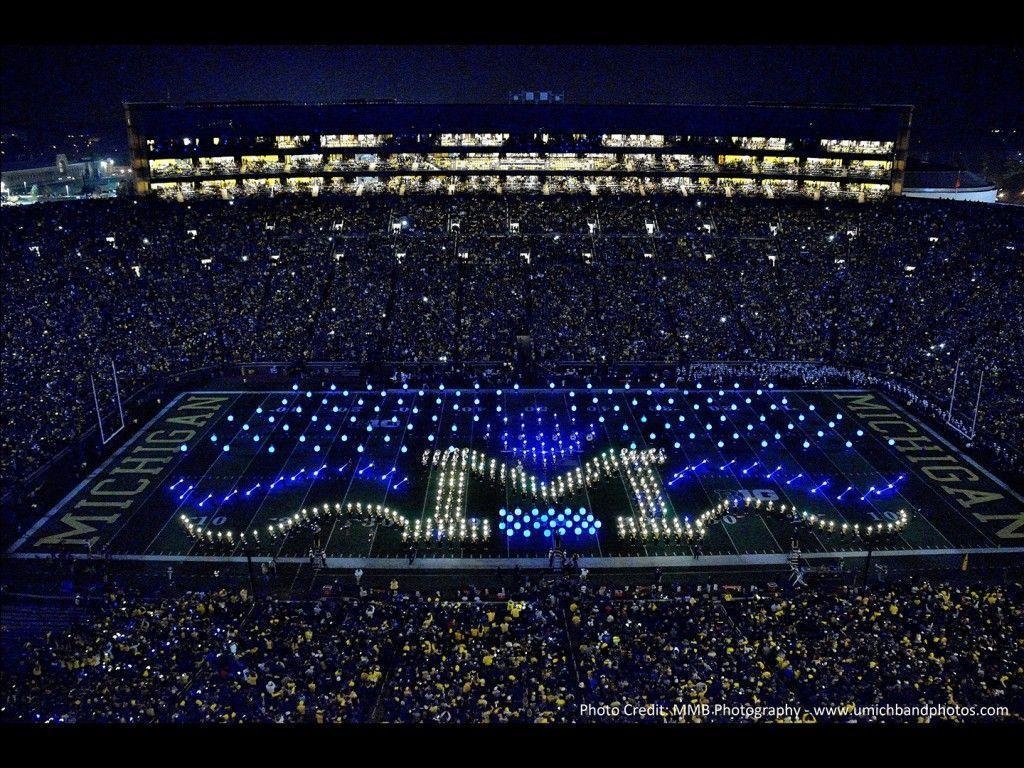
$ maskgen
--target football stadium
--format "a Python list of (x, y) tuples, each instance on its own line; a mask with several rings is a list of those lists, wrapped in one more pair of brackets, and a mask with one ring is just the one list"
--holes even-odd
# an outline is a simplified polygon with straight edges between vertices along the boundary
[(1024, 376), (1024, 217), (1019, 206), (902, 197), (914, 109), (908, 105), (573, 105), (544, 91), (503, 104), (134, 102), (124, 105), (132, 183), (124, 195), (3, 208), (3, 693), (0, 721), (23, 723), (530, 723), (1019, 722), (1024, 716)]

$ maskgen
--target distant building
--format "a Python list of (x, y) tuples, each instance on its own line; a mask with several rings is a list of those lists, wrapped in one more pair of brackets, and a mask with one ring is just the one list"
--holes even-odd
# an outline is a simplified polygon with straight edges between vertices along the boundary
[(65, 154), (56, 156), (55, 165), (42, 167), (13, 167), (0, 173), (0, 189), (4, 203), (26, 203), (48, 200), (64, 199), (95, 195), (116, 194), (119, 183), (125, 178), (119, 175), (113, 160), (92, 160), (74, 163), (69, 162)]
[(196, 195), (231, 196), (284, 192), (362, 194), (568, 192), (664, 193), (781, 196), (862, 200), (901, 194), (913, 107), (894, 105), (856, 107), (755, 104), (739, 106), (677, 105), (573, 105), (551, 101), (531, 103), (434, 105), (386, 103), (298, 104), (280, 102), (195, 104), (129, 103), (125, 108), (136, 193), (186, 198)]
[(996, 203), (999, 189), (981, 175), (968, 171), (947, 170), (907, 170), (902, 194), (907, 197)]

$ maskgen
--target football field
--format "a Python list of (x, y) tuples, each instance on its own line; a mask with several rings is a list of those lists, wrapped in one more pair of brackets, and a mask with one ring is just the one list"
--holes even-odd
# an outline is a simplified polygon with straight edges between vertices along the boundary
[[(699, 539), (701, 555), (747, 562), (788, 553), (795, 538), (804, 553), (850, 556), (867, 548), (851, 529), (895, 523), (901, 529), (872, 539), (875, 552), (926, 555), (1024, 548), (1024, 500), (881, 394), (858, 390), (781, 390), (767, 385), (762, 389), (652, 388), (373, 390), (184, 392), (26, 533), (11, 549), (16, 558), (58, 551), (99, 552), (140, 560), (241, 557), (247, 548), (258, 556), (305, 559), (314, 548), (341, 562), (405, 558), (413, 547), (419, 560), (452, 566), (546, 556), (557, 537), (570, 552), (619, 564), (665, 562), (691, 557)], [(736, 505), (712, 520), (701, 538), (675, 535), (721, 501)], [(815, 525), (792, 521), (782, 507), (815, 516)], [(197, 539), (188, 529), (213, 536), (213, 543)]]

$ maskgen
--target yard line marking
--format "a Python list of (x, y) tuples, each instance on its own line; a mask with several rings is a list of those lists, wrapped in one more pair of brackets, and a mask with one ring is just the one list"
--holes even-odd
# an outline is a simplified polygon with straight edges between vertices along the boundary
[[(714, 498), (705, 485), (702, 476), (698, 470), (699, 466), (708, 462), (706, 458), (699, 463), (691, 460), (691, 455), (684, 441), (680, 440), (680, 447), (688, 467), (694, 468), (692, 474), (696, 479), (706, 499), (706, 508), (713, 506), (718, 503), (719, 498)], [(738, 556), (742, 554), (728, 530), (728, 525), (720, 523), (721, 528), (733, 549), (734, 554)], [(688, 394), (684, 396), (680, 390), (675, 395), (684, 401), (686, 405), (692, 407)], [(703, 539), (694, 543), (703, 543)], [(691, 516), (696, 517), (700, 511)], [(698, 430), (694, 428), (694, 435)], [(669, 493), (666, 488), (666, 495)], [(690, 517), (690, 515), (683, 516)]]
[[(954, 544), (924, 515), (920, 513), (918, 508), (899, 489), (893, 498), (898, 497), (905, 502), (902, 506), (912, 513), (914, 518), (919, 518), (925, 522), (932, 528), (942, 541), (951, 546)], [(884, 487), (885, 477), (878, 471), (873, 462), (867, 459), (856, 445), (851, 449), (869, 468), (871, 474), (880, 478), (882, 483), (879, 487)], [(898, 453), (880, 440), (876, 435), (872, 434), (873, 438), (881, 445), (886, 453), (896, 456), (900, 465), (905, 467), (906, 463)], [(884, 513), (879, 511), (871, 498), (872, 491), (863, 494), (869, 498), (865, 499), (871, 507), (881, 517), (886, 519)], [(843, 410), (848, 418), (856, 418), (855, 414), (841, 404), (832, 399), (829, 401)], [(898, 535), (900, 540), (909, 545), (910, 543), (901, 531)], [(911, 419), (911, 423), (917, 424), (917, 419)], [(803, 397), (796, 396), (803, 401)], [(858, 424), (861, 419), (857, 418)], [(930, 486), (931, 482), (925, 483)]]
[[(173, 512), (167, 519), (153, 538), (143, 550), (145, 552), (152, 548), (155, 543), (163, 533), (171, 522), (179, 518), (182, 508), (186, 505), (186, 500), (180, 500)], [(206, 470), (200, 478), (193, 484), (198, 487), (211, 472), (217, 463), (228, 451), (224, 451), (222, 447), (217, 453), (213, 461), (207, 466)], [(238, 428), (234, 436), (227, 442), (228, 447), (238, 438), (245, 433), (242, 429)], [(260, 407), (270, 399), (271, 395), (266, 395), (260, 402)], [(192, 550), (196, 544), (191, 541), (188, 552)], [(217, 420), (217, 424), (222, 421), (223, 417)], [(209, 429), (213, 429), (213, 424), (211, 424)], [(218, 512), (222, 504), (217, 507)], [(238, 398), (233, 403), (237, 402)]]
[[(631, 510), (631, 514), (634, 518), (638, 516), (637, 511), (633, 499), (622, 472), (618, 470), (617, 474), (621, 483)], [(614, 445), (608, 430), (607, 419), (601, 425), (606, 435), (609, 446)], [(644, 550), (646, 553), (646, 544), (644, 544)], [(627, 408), (629, 404), (626, 402)]]
[[(348, 497), (356, 476), (359, 460), (357, 459), (350, 475), (350, 479), (340, 503), (344, 506), (347, 502)], [(339, 520), (336, 516), (332, 523), (331, 529), (327, 537), (324, 541), (324, 550), (326, 551), (339, 523)], [(345, 417), (352, 413), (351, 399), (344, 409), (344, 416), (341, 417), (344, 424)], [(346, 469), (352, 462), (351, 457), (344, 466)], [(333, 450), (334, 444), (333, 442), (330, 450)], [(356, 397), (356, 394), (349, 397)], [(342, 413), (341, 408), (338, 413)], [(339, 429), (339, 434), (343, 431)]]
[(7, 553), (13, 553), (40, 528), (65, 507), (68, 502), (77, 495), (89, 484), (110, 467), (119, 456), (136, 443), (140, 434), (149, 430), (153, 425), (167, 414), (187, 393), (183, 392), (174, 398), (156, 415), (137, 431), (133, 437), (120, 447), (106, 460), (70, 491), (12, 545), (8, 548)]
[[(939, 500), (938, 509), (948, 512), (952, 509), (956, 519), (963, 519), (980, 534), (984, 540), (990, 543), (995, 543), (968, 518), (949, 506), (947, 501), (938, 492), (931, 479), (923, 476), (897, 451), (886, 444), (873, 430), (865, 429), (865, 436), (870, 435), (871, 443), (880, 446), (882, 450), (889, 451), (895, 455), (908, 478), (913, 477), (917, 479), (928, 495), (933, 496)], [(952, 546), (953, 544), (931, 521), (927, 516), (915, 513), (915, 517), (924, 519), (929, 525), (942, 539)], [(904, 418), (913, 426), (927, 429), (920, 419), (901, 411)], [(858, 424), (862, 424), (862, 418), (844, 406), (843, 410), (847, 413), (848, 417), (855, 418)], [(888, 405), (893, 404), (878, 391), (870, 390), (870, 393)], [(898, 492), (899, 497), (906, 499), (902, 492)], [(908, 503), (913, 509), (917, 508)]]
[[(757, 451), (748, 440), (746, 430), (741, 428), (734, 423), (729, 410), (725, 410), (722, 414), (726, 416), (726, 421), (733, 430), (733, 432), (740, 435), (741, 439), (754, 456), (759, 456)], [(763, 515), (755, 514), (756, 518), (767, 532), (780, 552), (788, 552), (790, 548), (784, 548), (775, 536)], [(734, 478), (739, 486), (742, 487), (747, 484), (738, 477), (734, 468), (735, 460), (728, 463)], [(745, 408), (748, 410), (751, 418), (751, 423), (753, 423), (753, 402)], [(812, 530), (812, 535), (824, 549), (828, 549)], [(798, 462), (797, 466), (803, 467)], [(738, 409), (735, 413), (739, 413)]]
[[(317, 406), (316, 411), (310, 415), (311, 417), (301, 433), (303, 437), (313, 424), (312, 417), (315, 416), (319, 419), (320, 409), (330, 407), (321, 402)], [(300, 445), (305, 445), (300, 440), (296, 440), (295, 444), (289, 454), (281, 470), (282, 474), (287, 474), (285, 467), (290, 463), (295, 452)], [(269, 495), (266, 494), (251, 519), (246, 531), (253, 526)], [(298, 509), (303, 508), (308, 497), (316, 481), (312, 480), (307, 485)], [(334, 436), (330, 448), (324, 455), (328, 455), (336, 442), (337, 442), (343, 431), (340, 427)], [(290, 534), (293, 529), (289, 528), (288, 532), (282, 538), (277, 551), (279, 553), (286, 543)], [(359, 397), (354, 392), (349, 397)], [(346, 410), (346, 415), (350, 409), (350, 405)], [(353, 471), (352, 476), (356, 473)], [(298, 574), (296, 572), (296, 579)], [(350, 480), (350, 486), (352, 481)]]
[[(263, 506), (263, 503), (270, 497), (269, 493), (263, 495), (263, 498), (250, 517), (242, 531), (248, 532), (253, 526), (259, 513)], [(280, 478), (286, 476), (285, 468), (291, 460), (293, 455), (298, 448), (299, 445), (304, 444), (302, 441), (296, 438), (295, 444), (292, 448), (291, 452), (289, 452), (288, 457), (285, 461), (278, 476)], [(325, 408), (323, 401), (316, 406), (316, 411), (309, 415), (310, 419), (306, 425), (302, 430), (300, 437), (304, 436), (309, 429), (313, 424), (312, 416), (314, 416), (318, 418), (322, 408)], [(315, 474), (312, 480), (309, 480), (309, 485), (306, 490), (306, 495), (309, 495), (309, 488), (311, 488), (316, 481)], [(278, 428), (279, 425), (284, 424), (285, 421), (284, 416), (282, 419), (274, 424), (274, 429)], [(336, 441), (341, 431), (340, 428), (334, 438)], [(293, 399), (291, 404), (289, 402), (289, 409), (294, 402), (298, 399), (297, 395), (294, 401)], [(256, 456), (252, 456), (254, 460), (259, 454), (258, 451)], [(278, 483), (278, 480), (273, 480), (274, 484)], [(305, 502), (305, 497), (303, 497), (303, 505)], [(334, 446), (334, 442), (332, 441), (331, 445)], [(296, 476), (300, 473), (296, 472)], [(245, 470), (248, 471), (248, 466)]]
[[(391, 471), (387, 474), (392, 474), (395, 470), (396, 465), (401, 459), (401, 449), (407, 436), (410, 431), (408, 427), (412, 420), (412, 409), (418, 395), (413, 394), (413, 402), (407, 409), (408, 416), (406, 422), (401, 431), (401, 437), (395, 449), (395, 453), (392, 458), (393, 463)], [(375, 522), (373, 530), (373, 534), (369, 545), (368, 554), (372, 554), (379, 528), (379, 522)], [(392, 489), (393, 477), (389, 479), (384, 494), (384, 499), (380, 502), (383, 506), (387, 506), (387, 499)], [(391, 416), (396, 415), (392, 409)], [(325, 552), (326, 550), (326, 545), (330, 542), (325, 542)], [(350, 481), (349, 489), (352, 487)], [(347, 489), (346, 498), (348, 493)]]
[[(591, 514), (594, 514), (594, 508), (587, 484), (583, 484), (584, 495), (586, 499), (588, 508)], [(563, 402), (566, 406), (565, 413), (570, 416), (570, 424), (572, 424), (572, 412), (566, 399), (566, 389), (561, 389)], [(599, 528), (598, 531), (594, 536), (598, 549), (598, 557), (603, 556), (600, 541), (601, 531)], [(582, 468), (583, 464), (583, 453), (581, 449), (575, 456), (577, 468)]]
[[(783, 413), (788, 422), (794, 424), (794, 430), (799, 432), (801, 437), (829, 462), (842, 477), (850, 479), (847, 473), (833, 461), (832, 456), (818, 445), (816, 435), (812, 436), (807, 433), (798, 418), (791, 417), (788, 413), (788, 409), (784, 410), (780, 397), (778, 405), (779, 412)], [(850, 519), (833, 501), (826, 493), (821, 496), (836, 518), (850, 524)], [(780, 441), (782, 450), (790, 458), (791, 462), (804, 470), (804, 465), (790, 449)], [(810, 532), (822, 547), (822, 551), (829, 551), (835, 545), (826, 545), (811, 526)], [(860, 457), (863, 463), (867, 465), (870, 470), (875, 471), (873, 466), (865, 457)], [(796, 397), (806, 404), (795, 390), (786, 393)], [(774, 400), (771, 389), (765, 392), (774, 405)], [(789, 499), (793, 508), (793, 499), (788, 492), (783, 491), (784, 495)], [(910, 544), (900, 536), (900, 540), (906, 544)], [(812, 390), (819, 393), (821, 390)], [(795, 404), (786, 403), (791, 406)]]

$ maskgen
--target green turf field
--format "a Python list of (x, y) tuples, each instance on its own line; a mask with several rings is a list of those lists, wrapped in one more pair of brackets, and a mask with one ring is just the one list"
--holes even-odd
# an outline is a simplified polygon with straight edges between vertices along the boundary
[[(740, 504), (709, 526), (701, 541), (702, 556), (746, 559), (787, 553), (795, 537), (805, 554), (863, 552), (863, 540), (793, 523), (777, 509), (782, 505), (848, 526), (885, 525), (908, 513), (906, 528), (875, 541), (875, 551), (925, 554), (1013, 549), (1024, 546), (1024, 500), (879, 393), (850, 390), (781, 390), (642, 389), (237, 391), (183, 393), (34, 527), (11, 549), (17, 557), (63, 550), (99, 552), (140, 559), (239, 557), (245, 548), (224, 544), (223, 535), (259, 534), (254, 554), (304, 559), (316, 543), (330, 559), (404, 558), (419, 522), (418, 558), (444, 558), (454, 564), (547, 556), (556, 535), (572, 553), (629, 564), (628, 557), (691, 557), (694, 541), (685, 538), (621, 536), (617, 519), (685, 525), (723, 500)], [(521, 482), (552, 483), (622, 450), (654, 453), (660, 460), (645, 469), (646, 497), (622, 466), (595, 473), (591, 483), (568, 488), (544, 501), (521, 489)], [(266, 532), (302, 510), (325, 505), (342, 509), (313, 524), (296, 525), (272, 539)], [(474, 451), (484, 471), (456, 471), (454, 461), (432, 461), (448, 449)], [(406, 521), (404, 530), (388, 521), (343, 512), (356, 504), (384, 506)], [(182, 516), (195, 527), (223, 534), (220, 546), (197, 542), (182, 523)], [(429, 523), (439, 513), (457, 532), (439, 537)], [(508, 470), (505, 479), (490, 476), (491, 464)], [(456, 535), (465, 520), (466, 538)]]

